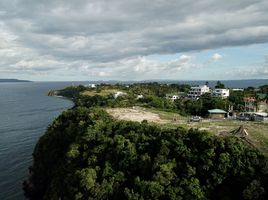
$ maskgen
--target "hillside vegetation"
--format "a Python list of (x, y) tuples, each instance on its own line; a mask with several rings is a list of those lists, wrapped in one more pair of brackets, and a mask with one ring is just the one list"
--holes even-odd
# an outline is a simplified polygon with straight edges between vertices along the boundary
[[(169, 84), (171, 85), (155, 83), (138, 83), (140, 84), (124, 85), (117, 84), (115, 85), (109, 85), (103, 84), (99, 85), (95, 88), (89, 88), (82, 86), (68, 87), (62, 90), (56, 91), (58, 96), (59, 95), (72, 98), (77, 106), (92, 107), (98, 106), (113, 107), (126, 107), (139, 106), (149, 108), (155, 108), (159, 110), (177, 112), (177, 113), (185, 116), (190, 115), (208, 116), (208, 110), (217, 108), (219, 109), (228, 110), (230, 106), (233, 107), (234, 111), (240, 112), (245, 110), (244, 97), (255, 97), (259, 101), (257, 93), (265, 94), (267, 99), (268, 97), (268, 85), (264, 85), (257, 88), (250, 87), (245, 89), (244, 91), (230, 91), (230, 96), (225, 99), (214, 97), (208, 93), (201, 95), (198, 100), (193, 100), (186, 97), (187, 93), (190, 89), (190, 85)], [(179, 92), (182, 97), (173, 101), (165, 97), (169, 94), (178, 94)], [(117, 91), (121, 91), (127, 94), (115, 99), (112, 94)], [(143, 98), (136, 98), (141, 94)]]
[(34, 162), (29, 180), (25, 182), (25, 191), (28, 199), (45, 199), (49, 200), (60, 199), (164, 199), (268, 199), (268, 161), (260, 152), (245, 145), (238, 138), (232, 137), (219, 138), (208, 133), (191, 129), (187, 131), (181, 128), (174, 129), (162, 128), (149, 124), (145, 121), (141, 123), (122, 121), (115, 121), (102, 109), (77, 108), (65, 112), (54, 121), (45, 134), (39, 141), (34, 152)]
[[(62, 113), (48, 128), (45, 134), (41, 137), (36, 146), (33, 155), (33, 165), (30, 169), (30, 176), (24, 183), (25, 196), (32, 200), (85, 200), (89, 199), (130, 200), (183, 200), (202, 199), (221, 200), (236, 199), (268, 199), (268, 158), (258, 149), (247, 145), (239, 138), (232, 136), (220, 137), (215, 135), (212, 130), (216, 124), (220, 128), (229, 124), (203, 122), (198, 125), (186, 125), (187, 116), (195, 114), (206, 116), (208, 108), (226, 108), (229, 104), (234, 106), (236, 110), (243, 109), (240, 104), (244, 96), (255, 92), (251, 88), (231, 94), (229, 99), (214, 98), (208, 94), (201, 96), (199, 100), (195, 101), (185, 98), (174, 101), (166, 98), (166, 93), (179, 92), (188, 92), (189, 86), (185, 85), (160, 85), (156, 83), (146, 83), (127, 86), (119, 85), (101, 85), (96, 88), (87, 88), (83, 86), (70, 87), (57, 91), (51, 91), (48, 95), (58, 95), (72, 99), (75, 104), (74, 108)], [(199, 125), (207, 125), (212, 133), (188, 127), (200, 128)], [(127, 122), (121, 119), (129, 119), (127, 113), (134, 114), (138, 112), (139, 115)], [(122, 91), (125, 95), (113, 98), (112, 91)], [(268, 126), (263, 126), (264, 129), (258, 129), (253, 135), (265, 136), (262, 132)], [(184, 124), (168, 123), (175, 116), (175, 122), (184, 122)], [(265, 92), (268, 86), (260, 89)], [(159, 120), (158, 124), (150, 123)], [(136, 110), (138, 106), (142, 110)], [(142, 99), (137, 97), (142, 95)], [(107, 110), (112, 116), (108, 115)]]

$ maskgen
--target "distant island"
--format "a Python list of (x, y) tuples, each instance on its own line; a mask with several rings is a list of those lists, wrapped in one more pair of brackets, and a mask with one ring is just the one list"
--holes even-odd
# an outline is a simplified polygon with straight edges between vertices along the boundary
[(3, 82), (30, 82), (32, 81), (26, 80), (12, 79), (0, 79), (0, 83)]

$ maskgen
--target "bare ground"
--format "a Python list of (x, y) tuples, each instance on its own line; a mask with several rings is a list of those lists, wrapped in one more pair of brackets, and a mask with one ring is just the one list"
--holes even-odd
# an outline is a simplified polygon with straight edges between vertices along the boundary
[(268, 155), (268, 123), (261, 123), (246, 121), (248, 122), (243, 122), (235, 120), (222, 120), (214, 121), (216, 120), (205, 119), (201, 122), (198, 123), (194, 122), (189, 122), (189, 118), (183, 117), (175, 113), (171, 113), (155, 110), (139, 107), (135, 107), (131, 108), (113, 108), (107, 109), (107, 112), (115, 118), (115, 119), (141, 122), (146, 119), (148, 122), (152, 122), (160, 124), (164, 127), (176, 127), (180, 126), (188, 129), (191, 128), (196, 128), (200, 130), (205, 130), (218, 135), (222, 132), (228, 132), (237, 128), (242, 125), (245, 127), (249, 134), (248, 139), (249, 139), (266, 154)]
[(168, 120), (165, 120), (160, 118), (159, 114), (154, 113), (150, 112), (138, 107), (134, 107), (136, 108), (117, 108), (107, 109), (107, 112), (115, 118), (121, 120), (125, 120), (141, 122), (144, 120), (147, 120), (148, 122), (163, 123), (168, 123)]

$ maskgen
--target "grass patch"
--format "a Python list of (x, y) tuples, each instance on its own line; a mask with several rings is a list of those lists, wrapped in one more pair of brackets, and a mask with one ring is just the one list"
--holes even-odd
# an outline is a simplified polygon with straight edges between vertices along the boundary
[[(248, 121), (228, 120), (227, 119), (219, 121), (205, 119), (200, 122), (189, 122), (190, 117), (181, 116), (178, 113), (159, 110), (152, 108), (136, 107), (135, 110), (145, 111), (153, 114), (157, 114), (161, 120), (155, 121), (150, 120), (150, 123), (158, 124), (161, 128), (175, 128), (182, 127), (188, 129), (192, 128), (207, 131), (213, 134), (217, 135), (221, 132), (225, 131), (226, 132), (232, 131), (232, 130), (236, 129), (242, 125), (245, 127), (249, 134), (249, 138), (254, 144), (257, 148), (265, 154), (268, 155), (268, 123)], [(128, 115), (136, 115), (133, 113), (129, 112)]]
[(172, 120), (170, 121), (174, 120), (172, 121), (177, 120), (187, 120), (187, 117), (182, 116), (179, 114), (175, 112), (171, 112), (158, 110), (153, 108), (144, 108), (146, 111), (154, 113), (159, 115), (160, 118), (164, 120)]
[(94, 95), (105, 96), (110, 95), (120, 90), (112, 89), (105, 89), (101, 90), (95, 89), (93, 90), (88, 90), (81, 93), (82, 95), (89, 96), (96, 96)]
[(252, 122), (251, 123), (245, 126), (248, 130), (250, 137), (254, 142), (255, 145), (263, 152), (267, 155), (268, 155), (268, 123), (264, 123)]
[[(216, 135), (223, 131), (231, 131), (238, 128), (238, 127), (242, 125), (245, 127), (249, 134), (249, 138), (254, 144), (257, 148), (265, 154), (268, 155), (268, 123), (248, 121), (229, 120), (215, 121), (204, 120), (200, 122), (189, 122), (189, 117), (180, 116), (179, 114), (171, 112), (160, 111), (152, 109), (147, 109), (147, 110), (157, 114), (159, 114), (160, 118), (163, 119), (168, 120), (171, 122), (166, 124), (161, 124), (161, 127), (173, 128), (182, 127), (188, 129), (193, 128), (201, 130), (204, 130)], [(176, 121), (173, 120), (174, 116), (178, 116)]]

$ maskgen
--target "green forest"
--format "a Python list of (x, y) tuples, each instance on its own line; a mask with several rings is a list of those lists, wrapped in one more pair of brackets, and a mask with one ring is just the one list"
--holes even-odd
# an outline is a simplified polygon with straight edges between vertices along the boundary
[(169, 129), (149, 124), (145, 121), (141, 122), (115, 121), (103, 109), (78, 107), (66, 111), (55, 120), (48, 128), (37, 144), (33, 154), (34, 162), (30, 170), (30, 177), (24, 184), (25, 195), (30, 199), (56, 200), (61, 199), (71, 200), (78, 199), (160, 199), (165, 200), (174, 199), (268, 199), (268, 159), (257, 150), (246, 145), (239, 139), (235, 137), (217, 137), (209, 133), (191, 129), (187, 130), (181, 128)]

